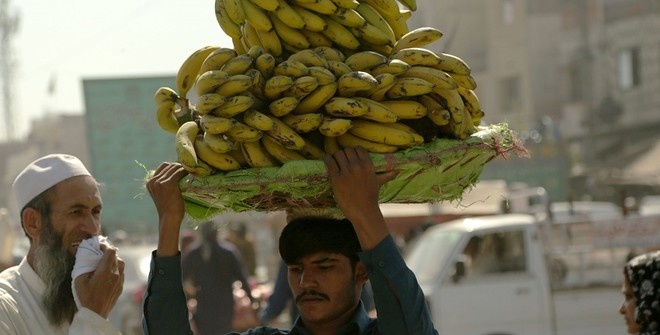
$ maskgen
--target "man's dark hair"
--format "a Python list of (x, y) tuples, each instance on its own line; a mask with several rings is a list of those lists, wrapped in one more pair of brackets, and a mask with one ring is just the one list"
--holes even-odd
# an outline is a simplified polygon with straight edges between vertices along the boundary
[(351, 260), (351, 264), (355, 265), (359, 260), (357, 253), (362, 251), (355, 231), (350, 221), (346, 219), (339, 219), (316, 217), (301, 217), (293, 220), (285, 226), (280, 236), (279, 243), (279, 251), (282, 258), (286, 264), (291, 264), (297, 262), (303, 257), (314, 253), (323, 252), (338, 253), (347, 257)]

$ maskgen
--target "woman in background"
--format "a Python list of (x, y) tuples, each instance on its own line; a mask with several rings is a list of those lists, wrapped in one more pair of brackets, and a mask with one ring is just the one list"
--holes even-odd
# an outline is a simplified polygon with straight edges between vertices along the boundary
[(624, 281), (622, 289), (624, 300), (619, 309), (619, 313), (623, 315), (626, 321), (629, 334), (646, 335), (660, 335), (660, 251), (656, 251), (640, 255), (630, 260), (625, 266), (623, 271), (624, 275)]

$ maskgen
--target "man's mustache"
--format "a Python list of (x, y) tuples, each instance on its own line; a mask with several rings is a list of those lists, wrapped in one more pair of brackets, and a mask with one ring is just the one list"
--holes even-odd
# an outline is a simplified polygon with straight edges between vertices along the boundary
[(304, 291), (299, 294), (295, 299), (296, 302), (299, 302), (301, 299), (311, 297), (316, 297), (320, 298), (324, 300), (329, 300), (328, 296), (322, 293), (312, 290), (308, 291)]

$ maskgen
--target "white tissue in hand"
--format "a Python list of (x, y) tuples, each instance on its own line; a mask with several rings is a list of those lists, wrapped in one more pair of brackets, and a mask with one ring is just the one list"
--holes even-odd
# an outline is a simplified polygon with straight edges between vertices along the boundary
[(72, 290), (75, 302), (79, 310), (81, 307), (80, 302), (77, 295), (75, 287), (75, 279), (79, 276), (83, 274), (95, 271), (101, 258), (104, 255), (100, 248), (100, 244), (105, 243), (107, 239), (105, 236), (95, 236), (81, 241), (79, 246), (78, 246), (75, 258), (75, 263), (72, 272)]

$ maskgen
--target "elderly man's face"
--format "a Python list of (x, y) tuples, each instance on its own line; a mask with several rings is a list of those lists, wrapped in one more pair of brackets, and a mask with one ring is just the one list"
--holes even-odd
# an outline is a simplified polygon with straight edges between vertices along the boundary
[(48, 198), (51, 213), (49, 218), (42, 218), (42, 226), (39, 237), (36, 241), (35, 256), (35, 270), (46, 284), (46, 290), (44, 294), (44, 301), (50, 321), (54, 324), (60, 324), (71, 321), (76, 311), (71, 289), (71, 273), (75, 260), (75, 251), (81, 240), (100, 234), (100, 216), (102, 205), (100, 194), (98, 187), (94, 179), (88, 176), (80, 176), (68, 179), (56, 185)]

